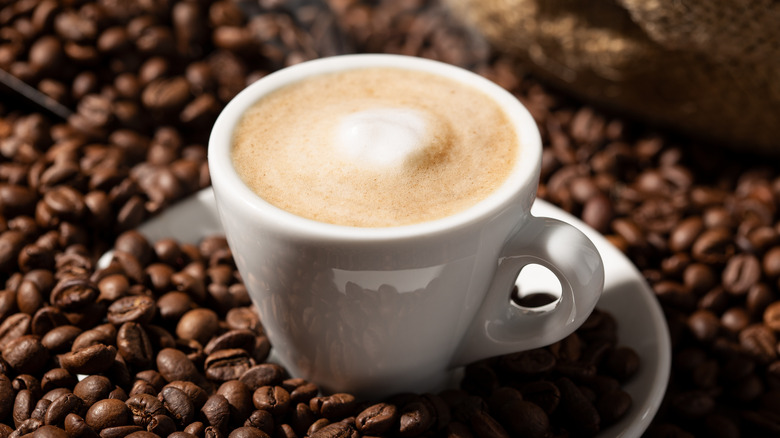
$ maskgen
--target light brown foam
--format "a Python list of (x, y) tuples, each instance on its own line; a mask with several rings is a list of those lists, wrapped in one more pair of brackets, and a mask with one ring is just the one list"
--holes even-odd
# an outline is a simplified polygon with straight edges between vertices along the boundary
[[(405, 225), (438, 219), (460, 212), (486, 198), (503, 183), (515, 165), (518, 149), (518, 137), (503, 110), (484, 93), (449, 79), (428, 73), (389, 68), (370, 68), (314, 77), (281, 89), (261, 99), (245, 113), (234, 131), (232, 159), (239, 176), (254, 192), (271, 204), (300, 216), (323, 222), (360, 227), (383, 227)], [(408, 108), (426, 114), (430, 144), (399, 165), (369, 165), (341, 154), (331, 140), (342, 118), (355, 112), (378, 108)]]

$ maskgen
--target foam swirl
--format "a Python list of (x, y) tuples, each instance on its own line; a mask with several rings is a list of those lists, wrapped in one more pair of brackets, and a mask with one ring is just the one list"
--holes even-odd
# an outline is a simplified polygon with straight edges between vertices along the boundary
[(429, 131), (425, 115), (415, 110), (404, 108), (378, 108), (361, 111), (346, 115), (342, 120), (337, 131), (336, 149), (348, 158), (357, 162), (378, 166), (393, 166), (398, 167), (406, 165), (415, 157), (425, 152), (426, 148), (431, 145)]

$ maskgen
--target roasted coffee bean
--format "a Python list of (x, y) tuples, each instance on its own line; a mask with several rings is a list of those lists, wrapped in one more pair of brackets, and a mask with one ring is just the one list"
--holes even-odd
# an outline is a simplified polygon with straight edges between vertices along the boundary
[(52, 403), (49, 399), (39, 399), (30, 415), (30, 418), (43, 422), (44, 421), (44, 417), (49, 408)]
[(152, 369), (148, 369), (146, 370), (140, 371), (135, 374), (135, 383), (142, 383), (148, 386), (151, 390), (153, 395), (157, 395), (163, 388), (167, 383), (160, 373)]
[(185, 432), (198, 437), (204, 437), (206, 427), (201, 421), (197, 421), (190, 424), (184, 428), (184, 432)]
[(743, 295), (747, 293), (750, 287), (758, 281), (761, 277), (761, 267), (758, 258), (753, 255), (745, 254), (739, 254), (729, 259), (723, 272), (722, 282), (727, 292), (736, 295)]
[(138, 394), (144, 394), (155, 395), (159, 392), (152, 385), (145, 381), (141, 380), (136, 380), (133, 385), (128, 394), (128, 396), (132, 396)]
[(207, 424), (222, 432), (224, 432), (228, 426), (230, 419), (230, 406), (227, 400), (224, 396), (217, 394), (212, 394), (206, 401), (200, 409), (200, 418)]
[(39, 378), (29, 374), (18, 374), (12, 381), (12, 385), (15, 391), (20, 391), (26, 389), (30, 390), (35, 398), (39, 398), (42, 394), (42, 389)]
[(136, 394), (129, 397), (125, 402), (130, 411), (132, 418), (132, 422), (136, 425), (146, 428), (155, 416), (169, 414), (163, 403), (154, 396), (149, 394)]
[(399, 412), (399, 431), (402, 436), (417, 436), (429, 430), (435, 423), (435, 411), (430, 404), (421, 399), (418, 399), (406, 404)]
[(256, 334), (250, 330), (244, 329), (239, 329), (235, 330), (231, 330), (213, 338), (204, 346), (204, 353), (209, 355), (219, 350), (228, 349), (233, 349), (238, 348), (247, 351), (251, 351), (254, 347)]
[(0, 316), (3, 320), (3, 323), (0, 324), (0, 328), (3, 325), (9, 316), (13, 315), (16, 309), (16, 291), (12, 289), (6, 289), (1, 291), (0, 292)]
[(144, 328), (156, 352), (165, 348), (176, 348), (176, 341), (169, 331), (159, 326), (152, 324), (147, 324)]
[(123, 401), (112, 399), (103, 399), (94, 403), (88, 410), (84, 418), (87, 425), (96, 431), (102, 431), (103, 429), (129, 425), (132, 421), (132, 414), (130, 409)]
[(25, 237), (21, 232), (13, 230), (9, 230), (0, 234), (0, 271), (9, 272), (17, 266), (18, 254), (24, 245), (25, 243)]
[(773, 247), (766, 251), (762, 260), (762, 268), (764, 273), (767, 277), (774, 278), (780, 277), (780, 245)]
[(0, 213), (9, 219), (21, 215), (28, 215), (33, 212), (36, 201), (35, 193), (27, 187), (21, 185), (0, 183), (0, 209)]
[(9, 437), (15, 438), (16, 436), (33, 435), (39, 428), (43, 426), (43, 422), (40, 420), (32, 418), (28, 418), (28, 419), (22, 422), (17, 428)]
[(282, 386), (290, 393), (291, 403), (297, 404), (302, 402), (308, 404), (310, 400), (319, 394), (319, 387), (315, 384), (302, 379), (294, 379), (288, 379), (282, 382)]
[(44, 425), (37, 428), (33, 434), (34, 438), (69, 438), (69, 436), (63, 428), (55, 426), (49, 425)]
[(145, 107), (155, 112), (160, 112), (164, 114), (171, 114), (180, 110), (186, 103), (190, 97), (189, 89), (189, 85), (185, 78), (181, 77), (173, 77), (175, 78), (157, 79), (150, 82), (144, 90), (141, 96), (141, 101)]
[(145, 280), (145, 274), (142, 263), (131, 253), (119, 250), (114, 250), (112, 254), (111, 264), (120, 268), (122, 273), (128, 277), (133, 282), (137, 284), (143, 284)]
[(12, 409), (14, 401), (15, 396), (15, 392), (9, 379), (5, 374), (0, 373), (0, 418), (5, 419), (10, 413)]
[(225, 318), (226, 322), (230, 328), (235, 330), (246, 329), (258, 334), (262, 333), (262, 325), (256, 311), (251, 307), (239, 307), (228, 310)]
[(135, 230), (131, 230), (122, 233), (118, 236), (114, 244), (115, 249), (131, 255), (141, 264), (148, 264), (151, 260), (154, 251), (151, 244), (149, 242), (142, 234)]
[(81, 398), (72, 393), (66, 393), (51, 402), (51, 404), (45, 414), (44, 421), (46, 425), (52, 425), (60, 427), (64, 427), (66, 418), (70, 413), (74, 413), (78, 415), (83, 415), (86, 411), (87, 406)]
[(543, 374), (551, 370), (556, 364), (555, 356), (549, 351), (545, 349), (536, 349), (507, 355), (501, 358), (501, 367), (510, 372), (530, 376)]
[(30, 315), (22, 313), (16, 313), (7, 317), (0, 325), (0, 345), (6, 345), (19, 338), (30, 333), (32, 319)]
[(83, 310), (97, 299), (99, 292), (98, 287), (86, 279), (76, 278), (66, 278), (57, 283), (51, 293), (49, 299), (51, 303), (59, 309), (69, 312)]
[(32, 373), (36, 373), (44, 367), (49, 358), (48, 350), (42, 344), (39, 336), (35, 335), (24, 335), (10, 341), (2, 347), (2, 359), (11, 367), (18, 371), (22, 371)]
[[(326, 426), (309, 435), (312, 438), (338, 438), (342, 437), (347, 438), (357, 438), (361, 435), (356, 431), (352, 425), (341, 422), (333, 423)], [(405, 434), (400, 436), (406, 436)]]
[[(32, 283), (28, 281), (23, 281), (16, 292), (17, 307), (20, 312), (32, 315), (37, 312), (39, 308), (43, 305), (44, 300), (42, 295), (38, 288)], [(29, 246), (22, 250), (24, 252)]]
[(185, 353), (179, 350), (171, 348), (166, 348), (157, 353), (156, 362), (158, 370), (166, 380), (171, 381), (184, 380), (199, 381), (201, 378), (198, 370), (194, 363), (187, 357)]
[(176, 381), (172, 381), (165, 387), (173, 387), (182, 391), (187, 395), (192, 402), (195, 409), (199, 410), (206, 401), (209, 395), (203, 388), (190, 381), (185, 381), (180, 380)]
[(99, 344), (110, 345), (115, 345), (116, 331), (112, 324), (107, 326), (100, 326), (84, 331), (73, 340), (72, 351), (76, 351), (88, 347)]
[[(83, 216), (85, 209), (85, 205), (83, 199), (83, 195), (70, 186), (59, 185), (45, 193), (41, 202), (39, 202), (39, 206), (45, 207), (53, 217), (47, 222), (57, 224), (61, 221), (78, 221)], [(40, 219), (38, 224), (43, 224)]]
[(711, 228), (702, 232), (694, 242), (692, 246), (692, 254), (693, 258), (704, 263), (725, 263), (734, 253), (734, 248), (733, 237), (727, 228)]
[(197, 438), (197, 436), (186, 432), (181, 431), (177, 431), (172, 433), (167, 437), (174, 438)]
[[(216, 284), (224, 286), (228, 286), (233, 280), (233, 269), (229, 266), (225, 264), (217, 264), (220, 262), (215, 262), (209, 261), (209, 267), (207, 270), (207, 274), (212, 284)], [(212, 257), (219, 254), (220, 249), (216, 248), (212, 249)]]
[(688, 250), (704, 228), (704, 223), (700, 216), (694, 216), (685, 219), (679, 222), (672, 231), (669, 238), (669, 247), (672, 251), (677, 252)]
[(41, 387), (42, 391), (47, 392), (56, 388), (73, 388), (78, 382), (75, 376), (63, 368), (53, 368), (44, 373), (41, 379)]
[(150, 322), (154, 316), (156, 311), (156, 303), (151, 297), (144, 295), (136, 295), (134, 296), (125, 296), (113, 302), (107, 309), (107, 317), (109, 322), (116, 325), (120, 325), (127, 322), (133, 322), (144, 325)]
[(41, 397), (42, 399), (46, 399), (50, 401), (54, 401), (63, 395), (71, 393), (70, 389), (66, 388), (55, 388), (45, 393)]
[(108, 427), (101, 430), (99, 434), (100, 438), (121, 438), (126, 437), (134, 433), (143, 432), (143, 428), (141, 426), (133, 425), (125, 425), (123, 426), (118, 426)]
[(777, 343), (776, 337), (773, 331), (763, 324), (754, 324), (742, 330), (739, 335), (739, 341), (741, 346), (756, 358), (762, 361), (768, 362), (772, 360), (778, 355), (775, 347)]
[[(205, 301), (206, 297), (206, 290), (202, 276), (199, 278), (193, 275), (192, 272), (199, 263), (187, 265), (190, 268), (188, 272), (182, 271), (175, 273), (171, 276), (171, 280), (176, 290), (187, 294), (197, 303), (201, 303)], [(188, 330), (193, 330), (194, 328), (188, 325), (182, 328)], [(186, 266), (184, 270), (188, 270)]]
[(60, 365), (71, 373), (82, 374), (95, 374), (103, 372), (109, 369), (112, 365), (117, 352), (115, 347), (102, 344), (96, 344), (78, 350), (66, 353), (58, 356)]
[(279, 385), (282, 383), (285, 376), (285, 370), (280, 366), (275, 364), (266, 363), (255, 365), (246, 371), (240, 376), (239, 380), (247, 386), (250, 390), (254, 391), (263, 386), (274, 386)]
[(300, 403), (294, 406), (294, 407), (288, 415), (289, 424), (297, 434), (306, 434), (309, 430), (312, 424), (315, 422), (317, 418), (306, 403)]
[(113, 302), (125, 296), (131, 288), (128, 279), (123, 275), (115, 274), (113, 275), (109, 275), (100, 279), (97, 285), (100, 293), (99, 295), (99, 299), (110, 302)]
[(12, 414), (13, 422), (16, 428), (19, 428), (22, 423), (30, 418), (31, 414), (35, 407), (36, 399), (32, 391), (25, 389), (18, 391), (14, 400)]
[(447, 427), (445, 431), (447, 438), (473, 438), (474, 436), (469, 428), (465, 424), (458, 422), (451, 422)]
[(493, 412), (497, 412), (500, 406), (512, 400), (523, 400), (523, 395), (519, 390), (513, 387), (499, 387), (492, 392), (487, 399), (488, 408)]
[(151, 365), (154, 359), (154, 351), (150, 340), (143, 327), (139, 324), (135, 322), (126, 322), (120, 326), (116, 336), (117, 349), (119, 353), (128, 365), (140, 368), (145, 368)]
[(92, 375), (86, 377), (83, 379), (73, 387), (73, 393), (75, 394), (83, 400), (85, 405), (91, 406), (100, 400), (108, 398), (108, 396), (115, 387), (107, 377), (96, 375)]
[(331, 423), (328, 419), (324, 418), (320, 418), (312, 423), (307, 431), (307, 435), (311, 435), (331, 424)]
[(614, 349), (605, 357), (603, 365), (605, 369), (606, 374), (621, 381), (626, 381), (635, 375), (640, 365), (640, 360), (638, 354), (632, 348), (623, 346)]
[(131, 438), (155, 438), (163, 436), (168, 436), (168, 434), (163, 431), (156, 430), (160, 428), (155, 428), (156, 432), (143, 430), (135, 431), (125, 436)]
[(227, 400), (231, 408), (231, 421), (235, 424), (243, 424), (255, 408), (253, 404), (253, 392), (244, 384), (237, 380), (230, 380), (221, 384), (217, 390), (217, 394), (224, 396)]
[(553, 413), (559, 405), (561, 396), (560, 391), (556, 385), (552, 382), (544, 380), (527, 383), (521, 387), (521, 391), (523, 398), (535, 404), (543, 409), (548, 415)]
[(31, 329), (32, 333), (40, 336), (44, 336), (57, 327), (61, 326), (70, 325), (66, 315), (58, 309), (51, 306), (45, 305), (36, 311), (31, 322)]
[(183, 427), (191, 423), (196, 418), (196, 410), (192, 401), (185, 392), (175, 387), (170, 386), (163, 388), (158, 397), (172, 417), (179, 425)]
[(162, 263), (172, 266), (180, 266), (182, 262), (181, 256), (183, 256), (177, 240), (170, 238), (163, 238), (153, 242), (153, 251), (157, 259)]
[(89, 426), (88, 426), (82, 417), (74, 413), (70, 413), (65, 417), (64, 427), (65, 431), (71, 436), (82, 436), (91, 438), (95, 438), (99, 435)]
[(358, 431), (363, 434), (368, 435), (381, 435), (390, 429), (395, 423), (398, 417), (397, 408), (393, 405), (385, 403), (378, 403), (367, 408), (357, 415), (355, 422)]
[(253, 427), (242, 426), (231, 431), (227, 438), (271, 438), (268, 434), (261, 430)]
[(429, 393), (425, 393), (423, 396), (423, 400), (433, 407), (433, 409), (436, 419), (435, 429), (439, 430), (443, 429), (448, 424), (452, 421), (452, 413), (444, 399), (437, 394)]
[(595, 404), (603, 425), (611, 425), (624, 416), (632, 404), (632, 397), (626, 392), (617, 388), (617, 390), (607, 393), (600, 397)]
[[(354, 414), (354, 411), (357, 406), (357, 401), (353, 395), (346, 393), (335, 393), (327, 396), (315, 397), (310, 400), (309, 405), (313, 412), (331, 420), (339, 418), (343, 418)], [(257, 391), (254, 396), (257, 397)], [(282, 398), (289, 398), (289, 396)], [(257, 405), (257, 401), (254, 403)], [(286, 391), (284, 391), (283, 396)]]
[[(275, 419), (279, 419), (283, 417), (290, 408), (290, 397), (288, 392), (280, 386), (263, 386), (253, 392), (253, 403), (256, 409), (267, 410), (273, 415)], [(314, 411), (321, 414), (320, 410), (311, 409)]]
[(545, 437), (551, 433), (550, 421), (547, 413), (540, 407), (534, 403), (518, 399), (514, 399), (498, 406), (497, 413), (498, 417), (508, 433), (512, 436)]
[(234, 349), (225, 349), (216, 351), (208, 356), (205, 360), (204, 366), (206, 377), (212, 380), (223, 382), (230, 380), (237, 380), (254, 365), (254, 362), (245, 350), (233, 348)]
[(509, 435), (501, 424), (486, 411), (480, 411), (471, 417), (470, 425), (472, 430), (474, 430), (476, 435), (481, 438), (509, 438)]
[(218, 316), (213, 310), (205, 308), (196, 308), (185, 313), (179, 321), (176, 327), (176, 335), (182, 339), (191, 340), (195, 340), (199, 342), (203, 345), (207, 344), (218, 328)]
[(174, 291), (162, 295), (157, 301), (157, 305), (160, 315), (164, 320), (173, 321), (177, 321), (187, 312), (191, 310), (195, 307), (194, 303), (188, 295), (182, 292)]
[(763, 314), (763, 320), (766, 325), (771, 329), (775, 331), (780, 331), (780, 302), (775, 302), (767, 306)]
[(567, 378), (561, 378), (556, 381), (556, 386), (560, 389), (561, 395), (561, 403), (560, 407), (566, 415), (566, 421), (570, 423), (573, 427), (582, 432), (591, 435), (595, 434), (600, 429), (601, 419), (597, 410), (593, 404), (572, 381)]
[(265, 410), (255, 410), (250, 414), (249, 418), (245, 421), (244, 426), (252, 427), (261, 430), (267, 434), (273, 434), (275, 428), (274, 425), (274, 421), (273, 417), (271, 413)]
[(744, 308), (736, 307), (724, 312), (721, 316), (721, 326), (732, 333), (738, 333), (751, 323), (750, 317)]

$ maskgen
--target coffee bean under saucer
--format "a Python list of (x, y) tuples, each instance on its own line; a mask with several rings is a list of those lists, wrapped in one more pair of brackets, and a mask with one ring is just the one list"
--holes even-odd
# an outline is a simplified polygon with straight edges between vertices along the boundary
[[(604, 237), (575, 217), (543, 200), (537, 200), (532, 209), (533, 215), (552, 217), (565, 221), (581, 229), (594, 243), (602, 255), (605, 268), (605, 289), (596, 307), (611, 313), (617, 319), (619, 344), (633, 348), (640, 356), (640, 369), (630, 381), (624, 384), (623, 389), (631, 395), (633, 402), (631, 409), (619, 422), (600, 432), (597, 438), (639, 437), (649, 425), (658, 410), (664, 395), (670, 373), (671, 359), (671, 346), (668, 328), (661, 309), (652, 291), (640, 273), (626, 256), (609, 243)], [(225, 233), (219, 221), (212, 189), (207, 188), (174, 205), (139, 227), (139, 231), (152, 241), (164, 238), (173, 238), (181, 242), (196, 243), (206, 236)], [(523, 284), (527, 282), (534, 283), (521, 275), (518, 284), (520, 289), (536, 290), (537, 284)], [(107, 264), (111, 254), (106, 254), (99, 263)], [(451, 380), (451, 385), (457, 385), (457, 370)]]

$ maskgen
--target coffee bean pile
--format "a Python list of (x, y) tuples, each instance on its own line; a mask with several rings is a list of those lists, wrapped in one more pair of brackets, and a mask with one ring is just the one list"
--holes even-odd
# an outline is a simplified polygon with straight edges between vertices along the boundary
[[(586, 436), (617, 419), (631, 404), (619, 387), (641, 365), (631, 350), (614, 342), (614, 319), (599, 311), (572, 337), (549, 348), (479, 362), (468, 367), (460, 389), (440, 394), (405, 395), (376, 404), (341, 394), (327, 397), (264, 360), (269, 347), (221, 238), (210, 238), (196, 246), (169, 241), (145, 243), (129, 230), (181, 198), (209, 184), (205, 145), (209, 128), (223, 105), (247, 84), (286, 65), (317, 57), (353, 52), (390, 52), (434, 58), (477, 71), (513, 92), (528, 107), (541, 129), (545, 147), (539, 196), (582, 218), (629, 256), (652, 286), (665, 313), (673, 341), (673, 371), (665, 402), (646, 436), (780, 436), (780, 362), (777, 336), (780, 331), (780, 173), (775, 161), (693, 141), (573, 101), (537, 82), (522, 65), (494, 51), (471, 30), (462, 28), (438, 1), (342, 0), (317, 1), (245, 0), (92, 1), (0, 0), (0, 67), (74, 110), (67, 122), (8, 104), (0, 109), (0, 286), (0, 366), (0, 435), (50, 434), (124, 436), (133, 433), (190, 433), (199, 437), (233, 433), (302, 436), (310, 430), (312, 436)], [(117, 250), (110, 268), (95, 269), (97, 257), (114, 245)], [(288, 400), (284, 415), (275, 400)]]
[(85, 270), (84, 263), (59, 265), (54, 271), (36, 269), (9, 279), (3, 294), (5, 308), (14, 308), (9, 301), (15, 294), (17, 309), (7, 311), (0, 326), (0, 429), (3, 436), (15, 437), (33, 433), (48, 436), (139, 436), (219, 437), (448, 436), (467, 437), (550, 436), (568, 429), (587, 437), (622, 417), (631, 406), (631, 397), (619, 387), (638, 370), (639, 360), (633, 349), (617, 345), (616, 323), (610, 314), (596, 311), (580, 330), (550, 347), (498, 357), (467, 366), (461, 387), (436, 394), (399, 394), (386, 400), (359, 400), (347, 393), (322, 394), (316, 385), (290, 375), (281, 366), (267, 362), (271, 346), (233, 262), (225, 237), (211, 235), (195, 245), (164, 239), (151, 243), (135, 230), (119, 234), (108, 266)]
[(780, 432), (780, 368), (777, 319), (780, 306), (780, 170), (771, 157), (754, 157), (650, 132), (587, 108), (546, 107), (537, 109), (547, 142), (540, 195), (572, 212), (605, 235), (639, 267), (661, 303), (671, 332), (673, 347), (672, 379), (659, 415), (647, 435), (652, 437), (683, 436), (778, 436)]

